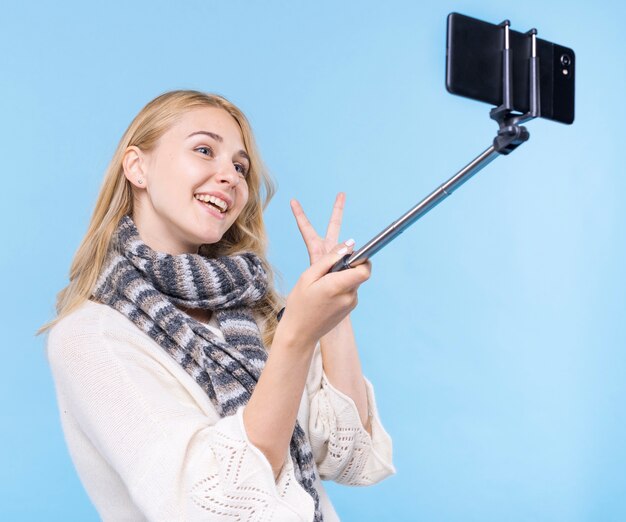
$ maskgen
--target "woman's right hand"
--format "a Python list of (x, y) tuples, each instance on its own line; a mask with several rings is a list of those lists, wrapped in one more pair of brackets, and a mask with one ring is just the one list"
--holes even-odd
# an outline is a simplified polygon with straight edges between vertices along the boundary
[(356, 307), (358, 300), (357, 293), (359, 286), (369, 278), (371, 273), (371, 263), (368, 261), (353, 268), (333, 273), (328, 273), (332, 266), (354, 248), (343, 243), (335, 247), (312, 264), (300, 277), (287, 299), (285, 310), (276, 331), (276, 335), (285, 336), (294, 344), (306, 347), (314, 347), (318, 340), (333, 328)]

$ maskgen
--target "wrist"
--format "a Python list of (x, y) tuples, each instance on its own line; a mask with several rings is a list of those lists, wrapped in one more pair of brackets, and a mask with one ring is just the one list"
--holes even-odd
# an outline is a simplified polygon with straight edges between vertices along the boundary
[(288, 321), (281, 320), (276, 330), (272, 343), (272, 352), (277, 346), (281, 351), (285, 351), (292, 354), (301, 353), (307, 355), (313, 352), (318, 341), (311, 339), (309, 339), (293, 328), (289, 325)]
[(345, 333), (351, 331), (350, 313), (345, 318), (341, 320), (338, 324), (324, 335), (319, 342), (332, 341), (336, 339)]

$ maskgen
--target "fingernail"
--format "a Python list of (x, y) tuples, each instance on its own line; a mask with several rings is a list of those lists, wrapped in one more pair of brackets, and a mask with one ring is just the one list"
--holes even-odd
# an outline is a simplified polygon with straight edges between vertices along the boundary
[(336, 253), (339, 255), (343, 255), (347, 253), (348, 249), (345, 247), (341, 249)]
[(354, 239), (350, 239), (346, 241), (345, 240), (345, 245), (347, 245), (349, 247), (354, 245), (355, 244), (355, 240)]

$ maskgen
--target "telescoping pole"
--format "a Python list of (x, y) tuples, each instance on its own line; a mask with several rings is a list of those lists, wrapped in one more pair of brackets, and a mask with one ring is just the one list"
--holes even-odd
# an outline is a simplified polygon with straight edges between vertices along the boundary
[(420, 218), (436, 206), (469, 179), (492, 161), (499, 155), (496, 148), (492, 145), (456, 174), (376, 236), (361, 248), (355, 252), (347, 254), (332, 267), (330, 272), (335, 272), (354, 267), (366, 261)]

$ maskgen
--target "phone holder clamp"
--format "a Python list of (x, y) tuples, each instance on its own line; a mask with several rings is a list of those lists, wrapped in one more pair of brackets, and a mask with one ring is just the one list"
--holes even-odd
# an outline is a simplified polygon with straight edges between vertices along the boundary
[(539, 116), (539, 73), (536, 40), (537, 31), (535, 27), (526, 33), (531, 39), (531, 49), (529, 77), (529, 92), (530, 106), (529, 111), (523, 114), (515, 113), (512, 109), (513, 94), (512, 89), (512, 58), (510, 46), (509, 20), (505, 20), (500, 25), (504, 32), (504, 44), (502, 52), (502, 104), (490, 111), (490, 118), (498, 123), (499, 129), (496, 137), (493, 142), (494, 149), (500, 154), (507, 155), (529, 139), (530, 135), (527, 129), (519, 124), (535, 118)]

